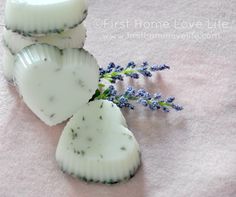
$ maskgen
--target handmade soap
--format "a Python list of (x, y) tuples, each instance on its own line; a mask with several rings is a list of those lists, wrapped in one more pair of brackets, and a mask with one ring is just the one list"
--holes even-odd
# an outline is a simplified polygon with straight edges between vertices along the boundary
[(63, 171), (86, 181), (99, 182), (111, 184), (126, 180), (127, 180), (133, 176), (137, 170), (140, 164), (140, 157), (139, 146), (132, 132), (127, 128), (122, 114), (117, 106), (111, 102), (103, 100), (97, 100), (89, 103), (80, 108), (76, 114), (69, 121), (64, 129), (59, 141), (56, 152), (56, 160)]
[(80, 109), (79, 108), (88, 102), (95, 92), (98, 86), (99, 77), (98, 70), (98, 65), (94, 57), (88, 52), (83, 49), (67, 49), (61, 50), (56, 47), (44, 44), (36, 44), (25, 48), (16, 55), (14, 74), (14, 81), (18, 88), (19, 92), (22, 96), (24, 101), (33, 112), (43, 121), (50, 126), (55, 125), (69, 118)]
[(7, 0), (5, 8), (5, 22), (6, 28), (26, 35), (29, 34), (39, 34), (56, 33), (61, 32), (69, 28), (73, 28), (80, 24), (86, 18), (88, 5), (86, 0)]

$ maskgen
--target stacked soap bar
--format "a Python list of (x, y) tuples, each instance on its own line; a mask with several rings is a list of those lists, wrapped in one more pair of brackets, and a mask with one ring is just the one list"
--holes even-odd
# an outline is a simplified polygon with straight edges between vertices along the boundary
[(3, 68), (3, 72), (7, 80), (13, 82), (17, 87), (24, 101), (27, 105), (42, 121), (51, 126), (63, 122), (72, 116), (83, 105), (88, 102), (95, 92), (98, 86), (99, 77), (98, 64), (93, 56), (83, 48), (86, 37), (86, 31), (83, 22), (87, 15), (87, 0), (7, 0), (5, 11), (5, 27), (3, 35), (3, 39), (5, 46), (5, 54)]
[(59, 49), (72, 48), (82, 48), (84, 44), (86, 36), (86, 30), (82, 22), (83, 22), (87, 15), (87, 8), (88, 8), (86, 0), (15, 0), (9, 0), (6, 2), (5, 13), (5, 27), (3, 35), (3, 40), (5, 47), (5, 53), (3, 67), (3, 73), (8, 81), (12, 81), (13, 75), (15, 55), (24, 48), (36, 43), (46, 43), (58, 47)]

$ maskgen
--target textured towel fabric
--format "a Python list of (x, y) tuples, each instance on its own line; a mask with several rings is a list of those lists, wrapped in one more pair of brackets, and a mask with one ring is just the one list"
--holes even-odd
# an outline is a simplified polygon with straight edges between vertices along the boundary
[[(171, 66), (170, 70), (155, 75), (152, 81), (141, 79), (136, 87), (144, 86), (152, 92), (160, 91), (165, 95), (175, 95), (178, 103), (183, 104), (185, 108), (183, 112), (166, 114), (159, 112), (150, 112), (140, 107), (134, 112), (124, 112), (130, 128), (134, 133), (141, 146), (142, 152), (142, 166), (134, 178), (128, 182), (111, 186), (96, 184), (87, 184), (62, 173), (57, 166), (54, 155), (58, 140), (64, 125), (49, 127), (43, 124), (26, 106), (18, 95), (15, 89), (8, 85), (1, 74), (0, 81), (0, 197), (39, 197), (43, 196), (52, 197), (90, 197), (94, 196), (103, 197), (117, 197), (121, 196), (138, 197), (236, 197), (236, 191), (236, 53), (236, 30), (234, 22), (236, 18), (236, 1), (204, 0), (181, 1), (139, 0), (120, 1), (90, 0), (89, 15), (85, 23), (88, 29), (88, 35), (85, 47), (97, 58), (100, 65), (105, 65), (111, 61), (122, 64), (132, 60), (139, 62), (147, 60), (153, 63), (165, 63)], [(1, 22), (2, 20), (4, 2), (1, 0)], [(128, 80), (125, 85), (135, 83)]]

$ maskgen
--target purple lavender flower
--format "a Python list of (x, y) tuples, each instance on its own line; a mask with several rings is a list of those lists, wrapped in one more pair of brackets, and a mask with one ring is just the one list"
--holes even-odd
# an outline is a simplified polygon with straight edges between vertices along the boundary
[(149, 108), (154, 111), (155, 110), (156, 110), (160, 109), (160, 106), (156, 100), (154, 100), (149, 104)]
[(151, 66), (150, 70), (154, 72), (155, 71), (159, 71), (167, 69), (170, 69), (170, 67), (164, 64), (162, 65), (158, 65), (154, 64), (156, 65)]
[(170, 105), (173, 106), (171, 107), (177, 111), (179, 111), (183, 110), (183, 107), (175, 104)]
[(140, 104), (141, 104), (146, 107), (147, 105), (148, 107), (148, 104), (147, 100), (146, 100), (142, 98), (139, 100)]
[(152, 75), (150, 71), (144, 71), (146, 72), (142, 73), (144, 76), (148, 77), (152, 77)]
[(166, 102), (168, 103), (172, 103), (175, 99), (175, 97), (170, 97), (168, 98), (167, 98)]
[(116, 65), (112, 62), (110, 63), (109, 64), (107, 68), (108, 69), (112, 69), (116, 67)]
[(135, 108), (133, 104), (131, 102), (135, 100), (140, 104), (145, 107), (149, 107), (152, 111), (161, 109), (165, 112), (169, 112), (171, 107), (177, 111), (179, 111), (183, 110), (183, 107), (173, 103), (174, 99), (174, 97), (168, 97), (166, 101), (162, 98), (160, 93), (154, 94), (153, 97), (150, 93), (143, 89), (139, 89), (137, 92), (132, 86), (127, 87), (123, 94), (119, 94), (113, 85), (110, 85), (109, 87), (99, 94), (98, 95), (97, 99), (105, 99), (111, 101), (121, 108), (128, 108), (133, 110)]
[(133, 68), (137, 65), (132, 61), (130, 61), (126, 67), (127, 68), (131, 68), (129, 67)]
[(155, 93), (154, 95), (154, 99), (161, 99), (162, 97), (161, 93)]
[(99, 72), (100, 76), (104, 75), (106, 72), (103, 68), (99, 68)]
[[(163, 99), (161, 93), (156, 93), (153, 95), (143, 89), (136, 90), (130, 86), (120, 95), (112, 84), (108, 88), (103, 91), (100, 89), (98, 89), (92, 99), (106, 99), (115, 103), (119, 108), (124, 108), (134, 109), (134, 105), (131, 102), (135, 100), (142, 105), (152, 110), (157, 110), (161, 109), (165, 112), (169, 112), (171, 107), (177, 111), (183, 110), (183, 107), (178, 105), (174, 103), (175, 97), (168, 97), (167, 99)], [(138, 79), (141, 75), (145, 77), (152, 77), (152, 72), (165, 70), (166, 69), (170, 69), (170, 67), (164, 64), (160, 65), (155, 64), (150, 66), (148, 62), (144, 62), (138, 66), (132, 60), (126, 65), (128, 66), (123, 67), (112, 62), (108, 65), (106, 69), (102, 68), (99, 68), (100, 79), (98, 80), (100, 81), (103, 79), (107, 80), (111, 83), (116, 83), (116, 81), (124, 81), (124, 75), (134, 79)]]
[(145, 92), (143, 96), (144, 99), (150, 100), (152, 98), (150, 93), (149, 92)]
[(143, 62), (142, 66), (144, 66), (144, 67), (149, 65), (147, 61), (146, 61), (144, 62)]
[(117, 90), (115, 89), (113, 85), (110, 85), (108, 89), (109, 91), (109, 96), (116, 96), (117, 92)]
[(129, 75), (131, 76), (130, 77), (134, 79), (138, 79), (139, 77), (138, 73), (133, 73)]
[(121, 72), (125, 69), (119, 65), (116, 66), (114, 71), (117, 72)]
[(162, 109), (163, 111), (168, 113), (169, 112), (171, 111), (166, 107), (162, 107)]
[(139, 89), (137, 92), (136, 96), (139, 97), (143, 97), (146, 92), (144, 89)]
[(111, 96), (107, 98), (107, 100), (113, 102), (115, 100), (115, 96)]
[(134, 63), (136, 62), (130, 61), (125, 68), (112, 62), (110, 63), (109, 64), (106, 69), (102, 68), (99, 69), (100, 79), (104, 79), (107, 80), (112, 83), (116, 83), (117, 80), (123, 81), (123, 75), (127, 76), (134, 79), (138, 79), (140, 74), (145, 77), (151, 77), (152, 75), (151, 71), (152, 72), (159, 71), (167, 69), (171, 68), (170, 67), (165, 65), (165, 64), (158, 66), (157, 65), (149, 66), (148, 62), (144, 62), (139, 66), (138, 66)]
[(114, 70), (112, 68), (107, 68), (106, 73), (110, 73)]
[(126, 95), (129, 97), (134, 97), (136, 92), (134, 88), (133, 90), (133, 87), (130, 86), (126, 89), (125, 94)]

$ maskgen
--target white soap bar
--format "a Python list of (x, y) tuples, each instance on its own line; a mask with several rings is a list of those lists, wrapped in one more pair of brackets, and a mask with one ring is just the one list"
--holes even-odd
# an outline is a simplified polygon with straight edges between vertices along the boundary
[(68, 30), (64, 32), (56, 34), (50, 34), (45, 36), (35, 37), (27, 37), (20, 34), (16, 32), (14, 32), (10, 30), (4, 29), (3, 34), (3, 39), (4, 43), (13, 53), (17, 53), (24, 48), (33, 44), (40, 43), (45, 43), (51, 45), (53, 45), (61, 49), (68, 48), (83, 48), (86, 37), (86, 29), (83, 24), (82, 24), (77, 27), (73, 29)]
[(7, 28), (20, 33), (27, 34), (35, 34), (57, 33), (69, 28), (73, 28), (82, 22), (86, 18), (88, 5), (86, 0), (7, 0), (5, 10), (5, 23)]
[(83, 105), (88, 102), (95, 92), (98, 86), (99, 77), (98, 70), (98, 65), (94, 57), (88, 52), (83, 49), (67, 49), (61, 50), (52, 46), (44, 44), (36, 44), (25, 48), (16, 55), (16, 59), (14, 73), (14, 83), (18, 86), (19, 92), (22, 96), (24, 101), (31, 110), (43, 121), (50, 126), (55, 125), (71, 117)]
[(43, 36), (37, 37), (26, 37), (10, 30), (4, 29), (3, 34), (3, 40), (6, 50), (4, 57), (3, 67), (3, 71), (4, 75), (9, 82), (13, 81), (12, 80), (13, 73), (14, 67), (14, 55), (24, 48), (33, 44), (40, 43), (45, 43), (56, 46), (60, 49), (69, 48), (82, 48), (84, 44), (86, 37), (86, 29), (83, 24), (82, 24), (77, 27), (73, 29), (71, 29), (61, 33)]
[(102, 100), (94, 101), (87, 104), (78, 111), (70, 120), (64, 129), (59, 141), (56, 152), (56, 160), (63, 171), (86, 181), (99, 182), (111, 184), (126, 180), (127, 180), (133, 176), (137, 170), (140, 164), (140, 155), (139, 146), (132, 132), (123, 125), (123, 116), (117, 106), (111, 102)]
[(3, 75), (5, 76), (6, 80), (12, 83), (13, 76), (14, 64), (15, 56), (11, 53), (9, 49), (5, 47), (4, 49), (3, 62), (2, 67)]

